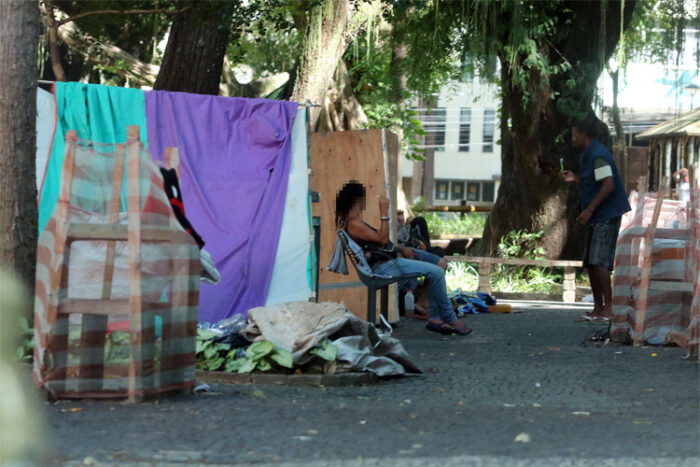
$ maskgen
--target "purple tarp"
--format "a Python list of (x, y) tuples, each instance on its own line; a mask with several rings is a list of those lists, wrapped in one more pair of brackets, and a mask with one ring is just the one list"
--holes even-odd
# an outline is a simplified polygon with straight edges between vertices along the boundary
[(149, 147), (155, 159), (163, 159), (165, 147), (179, 147), (181, 186), (187, 217), (206, 243), (205, 249), (211, 253), (221, 274), (221, 281), (216, 287), (202, 282), (200, 294), (199, 322), (215, 322), (236, 314), (245, 314), (251, 308), (265, 304), (275, 259), (284, 208), (291, 155), (291, 132), (297, 107), (297, 103), (258, 99), (233, 98), (160, 91), (145, 92), (145, 100)]

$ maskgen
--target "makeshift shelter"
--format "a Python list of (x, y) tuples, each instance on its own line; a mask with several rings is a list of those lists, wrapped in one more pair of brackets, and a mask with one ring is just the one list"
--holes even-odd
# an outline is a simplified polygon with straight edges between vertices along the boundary
[(670, 336), (682, 335), (681, 342), (696, 347), (700, 342), (700, 302), (698, 296), (700, 292), (700, 233), (698, 217), (699, 201), (696, 186), (692, 189), (691, 202), (676, 201), (663, 198), (666, 190), (663, 185), (658, 193), (632, 193), (630, 197), (631, 212), (627, 213), (623, 218), (616, 251), (613, 281), (613, 317), (610, 337), (615, 341), (622, 342), (665, 344)]
[(163, 160), (166, 146), (178, 147), (180, 156), (180, 182), (187, 217), (206, 242), (205, 249), (211, 253), (223, 280), (217, 286), (203, 284), (200, 293), (199, 321), (215, 322), (235, 314), (245, 314), (251, 307), (308, 299), (312, 296), (311, 268), (312, 258), (309, 198), (308, 193), (308, 159), (305, 111), (294, 102), (209, 96), (132, 89), (77, 83), (54, 83), (52, 100), (42, 90), (37, 97), (38, 116), (37, 127), (41, 141), (53, 134), (50, 154), (46, 154), (46, 144), (37, 147), (37, 178), (39, 189), (40, 232), (47, 223), (58, 198), (63, 160), (63, 141), (68, 128), (75, 129), (79, 138), (102, 143), (118, 143), (129, 125), (139, 125), (141, 139), (157, 161)]
[[(128, 396), (132, 401), (145, 395), (174, 390), (186, 390), (194, 385), (195, 346), (200, 264), (197, 244), (176, 219), (164, 190), (160, 171), (139, 141), (139, 127), (131, 126), (127, 144), (106, 145), (78, 139), (76, 131), (67, 131), (60, 194), (52, 216), (39, 237), (36, 274), (34, 380), (55, 398)], [(126, 203), (122, 202), (122, 191), (127, 192)], [(125, 327), (129, 335), (118, 334)]]
[(649, 189), (657, 190), (660, 182), (664, 176), (671, 177), (674, 172), (683, 167), (697, 166), (700, 162), (700, 108), (689, 112), (679, 117), (659, 124), (635, 136), (639, 141), (648, 141), (651, 151), (649, 162)]

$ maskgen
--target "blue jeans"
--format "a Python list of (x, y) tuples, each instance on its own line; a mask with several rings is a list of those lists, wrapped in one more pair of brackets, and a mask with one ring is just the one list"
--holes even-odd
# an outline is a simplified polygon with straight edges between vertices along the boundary
[(411, 260), (403, 258), (398, 258), (380, 263), (374, 267), (374, 272), (385, 275), (396, 276), (417, 273), (424, 275), (427, 281), (428, 289), (428, 297), (430, 305), (430, 320), (442, 320), (450, 324), (457, 319), (453, 309), (451, 301), (447, 298), (445, 276), (443, 269), (435, 264), (439, 261), (439, 257), (430, 253), (427, 253), (420, 250), (416, 250), (418, 260)]

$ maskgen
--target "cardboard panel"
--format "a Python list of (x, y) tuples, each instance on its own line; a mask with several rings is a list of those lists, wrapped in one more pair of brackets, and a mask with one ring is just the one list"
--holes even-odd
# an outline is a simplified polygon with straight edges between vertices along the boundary
[[(311, 189), (320, 193), (320, 202), (313, 205), (313, 215), (321, 217), (321, 227), (319, 289), (319, 301), (334, 301), (343, 302), (356, 316), (366, 319), (367, 289), (360, 281), (352, 265), (348, 263), (350, 275), (346, 276), (325, 271), (325, 265), (329, 262), (336, 239), (335, 212), (336, 196), (344, 184), (351, 180), (356, 180), (363, 184), (367, 191), (367, 207), (363, 215), (364, 220), (375, 227), (379, 225), (378, 195), (383, 194), (391, 199), (390, 208), (392, 235), (395, 239), (396, 174), (397, 160), (396, 151), (398, 147), (396, 136), (384, 130), (364, 130), (323, 133), (313, 133), (310, 140), (311, 180)], [(389, 313), (390, 321), (398, 321), (398, 313), (396, 295), (396, 287), (390, 288), (389, 305)], [(387, 137), (392, 138), (393, 154), (387, 152)], [(394, 175), (388, 177), (387, 171), (391, 171)], [(378, 309), (380, 300), (378, 292), (377, 297)]]

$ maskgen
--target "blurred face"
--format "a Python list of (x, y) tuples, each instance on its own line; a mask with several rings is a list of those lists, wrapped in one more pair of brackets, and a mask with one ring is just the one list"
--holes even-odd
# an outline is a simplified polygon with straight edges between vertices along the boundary
[(351, 217), (356, 217), (358, 216), (365, 210), (366, 206), (366, 198), (362, 197), (355, 200), (355, 202), (353, 205), (352, 209), (350, 211)]
[(572, 131), (572, 146), (579, 148), (584, 148), (588, 145), (589, 141), (588, 136), (577, 128), (573, 126)]
[(397, 214), (397, 220), (398, 224), (403, 225), (404, 225), (405, 222), (404, 213), (403, 211), (398, 211)]

